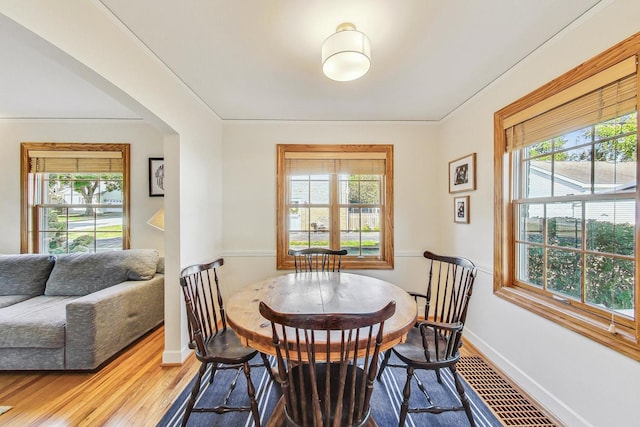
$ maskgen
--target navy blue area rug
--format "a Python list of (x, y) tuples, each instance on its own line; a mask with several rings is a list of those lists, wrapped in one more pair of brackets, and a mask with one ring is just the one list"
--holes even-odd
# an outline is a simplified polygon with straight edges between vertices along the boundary
[[(400, 406), (407, 370), (389, 367), (383, 373), (382, 380), (375, 382), (371, 403), (372, 414), (379, 427), (390, 427), (398, 425)], [(241, 371), (231, 370), (217, 371), (212, 388), (209, 386), (210, 370), (208, 370), (203, 379), (196, 406), (213, 406), (222, 402), (232, 379), (237, 376), (237, 385), (230, 398), (229, 405), (248, 405), (245, 376)], [(448, 370), (442, 370), (442, 384), (437, 383), (435, 373), (430, 371), (416, 371), (416, 375), (425, 386), (434, 402), (442, 406), (459, 406), (457, 394), (452, 376)], [(263, 367), (252, 368), (251, 377), (257, 392), (258, 405), (262, 424), (266, 423), (281, 394), (279, 386), (271, 381)], [(187, 427), (221, 426), (230, 427), (250, 427), (254, 425), (250, 412), (237, 412), (220, 415), (213, 413), (191, 413)], [(405, 425), (412, 427), (422, 426), (453, 427), (470, 425), (463, 410), (439, 414), (409, 414)], [(463, 381), (471, 405), (475, 422), (480, 427), (502, 426), (502, 424), (467, 383)], [(195, 379), (182, 392), (157, 425), (159, 427), (167, 427), (180, 426), (188, 398)], [(409, 407), (428, 405), (414, 378), (412, 385), (412, 394)], [(270, 363), (275, 364), (275, 358), (269, 357)], [(262, 361), (258, 356), (254, 362), (258, 364)], [(398, 363), (392, 357), (390, 363)]]

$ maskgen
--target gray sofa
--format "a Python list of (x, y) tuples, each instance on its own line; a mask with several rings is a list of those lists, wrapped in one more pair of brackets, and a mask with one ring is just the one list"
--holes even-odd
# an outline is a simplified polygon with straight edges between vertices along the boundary
[(36, 254), (0, 255), (0, 370), (93, 370), (138, 338), (163, 322), (164, 286), (163, 261), (155, 250), (136, 249), (131, 250), (49, 256)]

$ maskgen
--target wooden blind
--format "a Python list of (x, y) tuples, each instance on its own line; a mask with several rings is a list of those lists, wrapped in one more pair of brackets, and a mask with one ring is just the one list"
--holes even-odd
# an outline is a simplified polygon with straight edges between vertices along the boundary
[(634, 56), (597, 74), (588, 79), (518, 113), (505, 119), (504, 124), (507, 142), (507, 151), (511, 151), (595, 124), (603, 122), (632, 112), (637, 111), (637, 70), (636, 57)]
[(29, 150), (28, 154), (29, 158), (29, 173), (43, 173), (47, 172), (56, 173), (120, 173), (124, 172), (122, 151), (59, 151), (37, 150)]
[(318, 175), (341, 174), (368, 175), (385, 175), (385, 154), (377, 152), (363, 153), (354, 152), (350, 153), (338, 152), (305, 153), (295, 152), (285, 153), (286, 174), (289, 176), (296, 175)]

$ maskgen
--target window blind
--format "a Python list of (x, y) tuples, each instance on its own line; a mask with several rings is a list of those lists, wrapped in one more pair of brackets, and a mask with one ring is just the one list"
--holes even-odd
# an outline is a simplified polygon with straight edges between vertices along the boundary
[(44, 173), (48, 172), (55, 173), (124, 173), (123, 156), (121, 151), (67, 151), (29, 150), (28, 154), (29, 158), (29, 173)]
[(346, 174), (357, 175), (385, 175), (385, 154), (373, 152), (369, 153), (343, 153), (339, 152), (301, 153), (290, 152), (285, 154), (286, 176), (315, 175)]
[(598, 123), (600, 123), (637, 110), (637, 71), (636, 57), (634, 56), (582, 82), (559, 93), (554, 96), (511, 117), (505, 118), (504, 124), (507, 142), (507, 151), (511, 151)]

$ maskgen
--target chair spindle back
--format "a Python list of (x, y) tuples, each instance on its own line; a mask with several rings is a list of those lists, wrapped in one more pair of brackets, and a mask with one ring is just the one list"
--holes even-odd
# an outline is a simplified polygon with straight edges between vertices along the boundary
[(458, 323), (462, 325), (459, 330), (445, 329), (441, 331), (442, 335), (452, 336), (451, 345), (457, 347), (461, 338), (462, 328), (466, 319), (469, 301), (477, 272), (475, 265), (470, 261), (461, 257), (440, 256), (426, 250), (423, 255), (429, 262), (424, 318), (435, 322), (453, 324)]
[[(383, 334), (384, 322), (395, 313), (395, 301), (391, 302), (375, 313), (345, 314), (289, 314), (275, 311), (264, 302), (260, 302), (260, 314), (271, 322), (273, 339), (278, 365), (278, 380), (281, 385), (285, 402), (285, 412), (289, 421), (297, 426), (336, 427), (359, 425), (370, 416), (370, 400), (378, 365), (378, 356)], [(359, 368), (359, 359), (363, 364)]]
[(323, 248), (307, 248), (298, 250), (290, 249), (287, 253), (294, 257), (294, 263), (296, 272), (311, 272), (315, 271), (330, 272), (339, 272), (341, 268), (341, 259), (343, 255), (347, 255), (348, 251), (344, 249), (342, 250), (335, 250)]
[(190, 346), (199, 350), (200, 354), (206, 355), (206, 348), (204, 342), (209, 337), (227, 329), (227, 324), (223, 299), (220, 290), (218, 277), (216, 269), (223, 265), (223, 259), (221, 258), (210, 263), (195, 265), (185, 268), (180, 275), (180, 282), (184, 297), (186, 308), (190, 338)]

